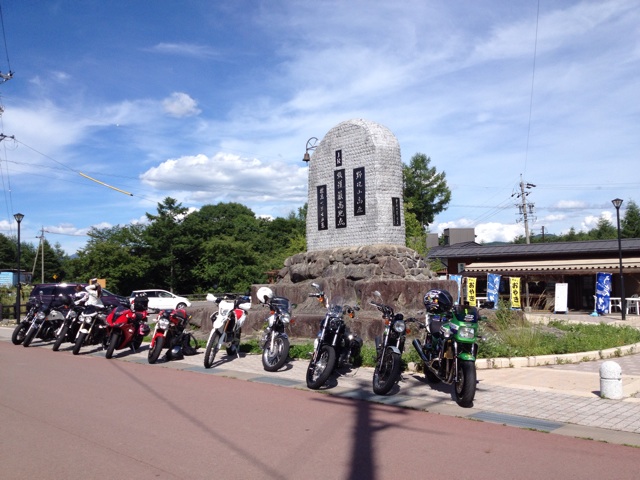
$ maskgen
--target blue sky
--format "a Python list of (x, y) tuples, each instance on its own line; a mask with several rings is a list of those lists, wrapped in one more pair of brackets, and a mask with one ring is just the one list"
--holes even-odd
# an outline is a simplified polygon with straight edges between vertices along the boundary
[[(531, 232), (565, 233), (572, 226), (578, 230), (592, 228), (602, 214), (616, 222), (612, 198), (639, 201), (640, 175), (640, 5), (637, 0), (554, 1), (546, 0), (286, 1), (1, 0), (6, 47), (0, 43), (0, 72), (14, 71), (14, 78), (0, 85), (1, 132), (10, 137), (0, 143), (0, 162), (3, 190), (0, 231), (8, 236), (17, 233), (13, 213), (25, 213), (21, 229), (22, 239), (35, 244), (42, 228), (48, 241), (71, 254), (86, 244), (88, 228), (140, 222), (168, 195), (190, 208), (232, 200), (247, 205), (258, 215), (285, 216), (306, 202), (307, 169), (301, 160), (309, 137), (321, 137), (345, 119), (362, 118), (386, 125), (398, 138), (406, 164), (416, 152), (427, 154), (438, 171), (444, 171), (452, 193), (451, 205), (429, 227), (431, 233), (449, 227), (475, 227), (478, 241), (510, 240), (525, 232), (516, 207), (520, 179), (535, 185), (527, 199), (536, 206)], [(124, 194), (83, 177), (81, 173), (134, 195)]]

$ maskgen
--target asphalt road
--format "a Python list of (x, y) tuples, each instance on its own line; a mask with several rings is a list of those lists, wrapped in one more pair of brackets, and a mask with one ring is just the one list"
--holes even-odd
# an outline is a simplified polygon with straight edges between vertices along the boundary
[(52, 352), (50, 345), (40, 344), (27, 348), (0, 341), (0, 477), (10, 479), (225, 479), (394, 479), (429, 478), (510, 479), (637, 478), (640, 449), (474, 421), (289, 388), (164, 367), (106, 359), (99, 355), (71, 355), (68, 351)]

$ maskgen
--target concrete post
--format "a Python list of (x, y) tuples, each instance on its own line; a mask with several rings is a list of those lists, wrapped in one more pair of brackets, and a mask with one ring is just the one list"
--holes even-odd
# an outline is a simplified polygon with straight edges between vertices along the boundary
[(619, 364), (613, 361), (604, 361), (600, 367), (600, 394), (601, 398), (612, 399), (623, 399), (622, 377), (621, 368)]

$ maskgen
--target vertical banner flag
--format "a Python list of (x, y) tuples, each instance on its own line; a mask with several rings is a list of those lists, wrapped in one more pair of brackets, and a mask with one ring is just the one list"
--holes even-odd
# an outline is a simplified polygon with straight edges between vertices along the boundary
[(458, 292), (457, 296), (455, 300), (455, 304), (460, 304), (461, 293), (462, 289), (462, 275), (449, 275), (449, 279), (455, 281), (457, 284), (458, 288)]
[(466, 278), (467, 282), (467, 300), (469, 305), (471, 306), (475, 306), (476, 304), (476, 278), (468, 277)]
[(612, 274), (608, 273), (600, 272), (596, 276), (596, 302), (595, 309), (599, 315), (609, 314), (610, 305), (610, 297), (612, 286), (611, 284)]
[(499, 290), (501, 275), (489, 273), (487, 280), (487, 302), (493, 302), (494, 306), (494, 310), (498, 307), (499, 297)]
[(510, 277), (510, 296), (511, 304), (512, 308), (521, 308), (520, 297), (520, 277)]

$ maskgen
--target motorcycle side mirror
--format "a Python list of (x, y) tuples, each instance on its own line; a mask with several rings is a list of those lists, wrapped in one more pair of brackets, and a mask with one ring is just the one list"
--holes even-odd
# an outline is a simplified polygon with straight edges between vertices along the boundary
[(213, 294), (209, 293), (206, 296), (206, 300), (209, 301), (215, 302), (216, 301), (216, 297)]

